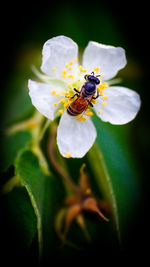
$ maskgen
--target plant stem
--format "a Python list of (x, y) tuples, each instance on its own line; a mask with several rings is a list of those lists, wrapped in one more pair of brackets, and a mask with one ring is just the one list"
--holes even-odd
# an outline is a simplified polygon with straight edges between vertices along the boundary
[(57, 127), (55, 127), (50, 137), (48, 147), (48, 153), (51, 163), (55, 169), (60, 175), (71, 187), (79, 196), (80, 194), (81, 196), (82, 192), (79, 187), (75, 185), (68, 175), (62, 170), (57, 162), (57, 161), (54, 155), (54, 149), (55, 141), (56, 137)]
[(39, 137), (38, 139), (39, 143), (42, 139), (45, 133), (48, 128), (49, 124), (50, 124), (51, 120), (47, 119), (47, 120), (44, 125), (41, 132)]

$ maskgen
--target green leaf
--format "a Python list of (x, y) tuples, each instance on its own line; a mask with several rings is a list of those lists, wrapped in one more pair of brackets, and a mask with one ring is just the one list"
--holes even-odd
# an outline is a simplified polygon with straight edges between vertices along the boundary
[(20, 150), (25, 148), (29, 143), (32, 137), (30, 132), (28, 131), (20, 131), (22, 132), (18, 132), (15, 134), (11, 135), (0, 133), (0, 141), (1, 145), (0, 158), (0, 167), (1, 171), (3, 171), (7, 169), (11, 164), (13, 164), (16, 158), (18, 153)]
[(139, 192), (136, 179), (137, 178), (137, 174), (135, 170), (136, 165), (135, 165), (129, 144), (129, 130), (128, 126), (114, 126), (103, 122), (95, 116), (93, 120), (97, 130), (97, 139), (95, 144), (88, 154), (89, 162), (90, 163), (95, 175), (95, 179), (98, 185), (100, 190), (109, 203), (111, 208), (114, 221), (119, 238), (123, 236), (127, 230), (134, 217), (138, 202), (139, 198)]
[(44, 252), (54, 245), (54, 240), (53, 238), (54, 232), (53, 228), (54, 224), (54, 217), (56, 212), (58, 208), (60, 197), (63, 191), (57, 180), (55, 180), (52, 176), (48, 176), (44, 175), (40, 168), (39, 164), (38, 159), (31, 151), (27, 150), (21, 152), (16, 161), (16, 173), (19, 177), (22, 183), (25, 187), (28, 193), (36, 215), (37, 219), (38, 240), (39, 244), (39, 253), (41, 257), (42, 249)]

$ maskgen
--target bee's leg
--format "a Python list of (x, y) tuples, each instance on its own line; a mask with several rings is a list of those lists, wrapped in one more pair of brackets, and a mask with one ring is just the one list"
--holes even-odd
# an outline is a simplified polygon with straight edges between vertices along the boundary
[(74, 90), (76, 93), (71, 97), (69, 98), (72, 99), (76, 96), (77, 96), (78, 98), (80, 93), (75, 87)]
[(69, 98), (70, 100), (74, 98), (75, 96), (79, 97), (79, 94), (77, 93), (75, 94), (71, 97)]
[(75, 96), (79, 97), (79, 95), (80, 94), (76, 93), (74, 95), (70, 97), (71, 96), (65, 96), (66, 98), (73, 99)]
[(88, 99), (88, 103), (92, 108), (93, 106), (93, 105)]
[(100, 92), (97, 92), (97, 96), (96, 97), (92, 97), (92, 99), (96, 99), (100, 96), (99, 93)]
[(78, 93), (79, 94), (81, 92), (79, 91), (75, 88), (74, 87), (74, 91)]

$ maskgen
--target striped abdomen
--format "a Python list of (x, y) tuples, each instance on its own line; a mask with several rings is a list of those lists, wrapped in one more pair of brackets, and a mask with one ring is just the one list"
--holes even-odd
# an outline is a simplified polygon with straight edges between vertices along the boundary
[(83, 113), (86, 109), (88, 105), (88, 101), (82, 97), (80, 95), (77, 99), (70, 104), (67, 110), (68, 114), (72, 116), (76, 116)]

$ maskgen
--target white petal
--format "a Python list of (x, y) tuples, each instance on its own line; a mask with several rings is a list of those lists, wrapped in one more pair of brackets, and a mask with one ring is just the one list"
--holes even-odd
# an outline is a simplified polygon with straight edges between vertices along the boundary
[[(102, 101), (102, 97), (99, 97), (96, 104), (94, 106), (98, 116), (104, 121), (109, 122), (113, 124), (117, 124), (119, 125), (127, 123), (135, 118), (136, 115), (140, 108), (141, 102), (139, 94), (132, 90), (124, 87), (116, 86), (112, 86), (103, 91), (104, 92), (102, 93), (108, 96), (108, 100), (105, 100), (106, 104), (105, 106), (101, 106)], [(100, 110), (102, 111), (99, 115), (98, 112)]]
[(95, 140), (96, 136), (96, 131), (95, 127), (92, 122), (89, 118), (85, 121), (78, 121), (76, 117), (73, 117), (67, 114), (65, 111), (60, 120), (57, 132), (57, 143), (61, 154), (65, 157), (68, 152), (74, 158), (80, 158), (84, 156), (92, 146)]
[(106, 45), (101, 44), (96, 42), (89, 42), (89, 43), (84, 52), (83, 57), (83, 66), (87, 69), (89, 73), (96, 67), (100, 67), (100, 73), (104, 73), (104, 80), (108, 80), (116, 75), (119, 70), (123, 68), (126, 64), (125, 50), (123, 48)]
[[(43, 47), (42, 56), (42, 63), (41, 70), (46, 74), (53, 77), (62, 78), (62, 71), (66, 69), (65, 64), (73, 60), (74, 64), (72, 65), (73, 69), (76, 69), (78, 64), (75, 60), (76, 57), (77, 59), (78, 53), (78, 47), (76, 43), (71, 39), (67, 37), (63, 36), (58, 36), (53, 38), (52, 38), (47, 41), (46, 42)], [(57, 69), (54, 71), (52, 70)]]
[(56, 108), (54, 105), (55, 102), (58, 102), (58, 98), (56, 95), (52, 95), (51, 92), (52, 90), (56, 90), (56, 92), (58, 92), (63, 89), (62, 88), (58, 86), (56, 87), (54, 83), (48, 84), (46, 84), (30, 80), (29, 79), (28, 86), (29, 90), (29, 94), (31, 98), (32, 103), (36, 108), (39, 112), (49, 119), (53, 120), (54, 118), (54, 113), (56, 109)]

